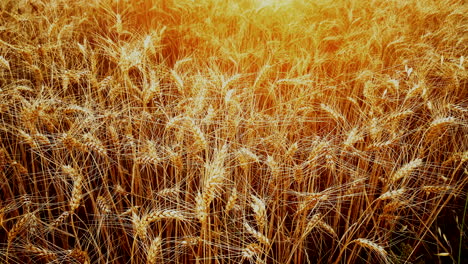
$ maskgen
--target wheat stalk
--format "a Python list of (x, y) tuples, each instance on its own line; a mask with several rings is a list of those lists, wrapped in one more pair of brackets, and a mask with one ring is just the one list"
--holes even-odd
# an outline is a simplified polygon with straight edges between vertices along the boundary
[(69, 250), (68, 257), (69, 257), (76, 260), (77, 261), (82, 264), (90, 264), (90, 260), (89, 256), (87, 252), (77, 248), (73, 248), (75, 249)]
[(10, 64), (8, 60), (4, 57), (1, 54), (0, 56), (0, 66), (3, 67), (3, 68), (8, 70), (11, 71)]
[(253, 210), (255, 214), (254, 216), (256, 220), (256, 222), (260, 230), (264, 229), (267, 223), (267, 217), (266, 206), (263, 200), (254, 195), (251, 195), (252, 201), (250, 205)]
[(323, 216), (320, 214), (315, 214), (309, 219), (305, 229), (305, 234), (309, 234), (315, 227), (317, 227), (325, 231), (333, 237), (338, 237), (335, 231), (332, 227), (322, 220)]
[(383, 211), (384, 214), (389, 214), (394, 212), (399, 209), (399, 208), (404, 206), (407, 205), (408, 202), (404, 201), (397, 201), (399, 200), (390, 202), (384, 206)]
[(152, 240), (147, 253), (147, 259), (146, 263), (149, 264), (156, 264), (159, 256), (161, 255), (161, 251), (162, 249), (161, 247), (162, 241), (161, 237), (157, 237)]
[(83, 144), (77, 139), (71, 135), (67, 133), (63, 133), (61, 137), (61, 142), (66, 148), (70, 150), (77, 149), (86, 153), (88, 149), (87, 149), (85, 145)]
[(18, 134), (21, 138), (23, 142), (27, 144), (33, 148), (37, 148), (38, 146), (35, 141), (33, 137), (24, 131), (19, 129)]
[(79, 208), (81, 202), (82, 196), (83, 198), (82, 190), (84, 178), (77, 170), (70, 166), (66, 165), (62, 167), (63, 172), (74, 180), (72, 192), (69, 204), (70, 208), (70, 211), (73, 212), (77, 209)]
[(406, 190), (405, 188), (399, 188), (401, 189), (390, 191), (388, 191), (379, 196), (378, 200), (385, 200), (392, 199), (392, 200), (396, 199), (404, 194)]
[(107, 215), (111, 213), (111, 207), (109, 203), (108, 199), (103, 196), (98, 196), (96, 200), (96, 203), (101, 212), (105, 215)]
[(225, 208), (225, 212), (228, 213), (235, 207), (238, 197), (237, 189), (235, 188), (233, 188), (231, 192), (230, 196), (226, 204)]
[(193, 124), (191, 127), (192, 133), (193, 131), (194, 143), (194, 148), (198, 150), (198, 149), (205, 150), (208, 144), (204, 134), (201, 129), (197, 125)]
[(84, 135), (84, 145), (88, 148), (92, 150), (102, 156), (107, 156), (107, 151), (103, 143), (96, 137), (89, 133), (88, 133)]
[(256, 255), (257, 257), (260, 256), (262, 254), (263, 250), (261, 246), (255, 243), (249, 243), (242, 251), (242, 257), (250, 260), (254, 258)]
[(24, 249), (38, 256), (43, 258), (48, 261), (53, 261), (57, 259), (58, 257), (58, 256), (55, 252), (48, 250), (47, 249), (38, 247), (32, 244), (27, 244)]
[(320, 104), (321, 109), (325, 111), (327, 113), (336, 121), (337, 121), (341, 122), (345, 120), (344, 116), (340, 113), (330, 106), (322, 103), (323, 104)]
[(65, 211), (50, 224), (49, 229), (49, 230), (53, 230), (53, 229), (58, 227), (61, 224), (70, 216), (70, 212), (69, 211)]
[(422, 159), (418, 158), (417, 158), (404, 165), (400, 168), (391, 176), (390, 181), (390, 182), (394, 183), (401, 179), (409, 177), (414, 170), (423, 165), (423, 163)]
[(46, 136), (43, 134), (39, 133), (35, 133), (33, 136), (33, 137), (37, 143), (38, 141), (40, 145), (45, 146), (49, 146), (51, 143), (47, 136)]
[(181, 172), (184, 166), (184, 162), (182, 156), (179, 152), (174, 151), (168, 147), (165, 149), (173, 166), (177, 169), (178, 172)]
[(28, 225), (32, 222), (33, 218), (33, 214), (32, 213), (28, 213), (24, 215), (23, 215), (8, 232), (8, 237), (7, 241), (9, 246), (12, 245), (13, 240), (20, 234), (23, 232), (25, 232)]
[(423, 186), (422, 185), (421, 190), (426, 192), (427, 194), (432, 193), (444, 193), (453, 189), (453, 187), (449, 185), (426, 185), (428, 186)]
[(196, 205), (195, 206), (195, 213), (197, 218), (203, 226), (204, 225), (206, 224), (209, 213), (209, 206), (207, 203), (207, 201), (208, 199), (204, 197), (205, 196), (200, 193), (199, 192), (195, 198)]
[(349, 131), (347, 138), (344, 142), (343, 144), (344, 146), (349, 148), (353, 146), (353, 145), (359, 141), (360, 141), (364, 138), (360, 135), (359, 134), (359, 128), (357, 127), (355, 127)]
[(222, 188), (225, 177), (226, 170), (225, 169), (224, 163), (226, 155), (227, 147), (225, 144), (221, 149), (216, 150), (214, 154), (213, 160), (205, 165), (205, 176), (203, 186), (203, 199), (205, 200), (205, 204), (208, 206), (215, 197), (215, 196), (220, 190)]
[(171, 188), (166, 188), (161, 190), (157, 193), (158, 195), (163, 197), (175, 195), (181, 192), (180, 188), (178, 187), (175, 187)]
[(426, 136), (424, 140), (429, 141), (440, 134), (446, 127), (455, 123), (455, 118), (450, 116), (450, 117), (437, 118), (431, 122), (429, 127), (426, 132)]
[(319, 193), (308, 193), (302, 194), (298, 194), (303, 197), (303, 200), (300, 202), (296, 212), (296, 214), (299, 214), (305, 211), (309, 210), (313, 208), (320, 202), (329, 199), (329, 195), (323, 192)]
[(305, 178), (304, 173), (304, 165), (302, 164), (298, 164), (300, 165), (295, 165), (293, 169), (293, 176), (295, 180), (298, 184), (302, 184)]
[(260, 161), (259, 157), (249, 150), (250, 149), (244, 148), (240, 148), (242, 149), (239, 149), (236, 156), (240, 166), (241, 166), (244, 171), (248, 171), (250, 166), (249, 164), (254, 162), (257, 163)]
[(404, 110), (406, 111), (401, 111), (393, 114), (391, 115), (387, 118), (387, 122), (395, 125), (399, 125), (398, 124), (401, 120), (414, 113), (414, 111), (410, 110)]
[(182, 221), (186, 221), (187, 219), (183, 213), (179, 211), (175, 210), (167, 209), (163, 209), (165, 210), (156, 210), (144, 215), (141, 219), (142, 225), (144, 226), (148, 226), (153, 222), (158, 221), (164, 219), (172, 219)]
[(376, 243), (364, 238), (359, 238), (352, 241), (350, 242), (353, 243), (353, 242), (361, 246), (369, 249), (377, 253), (385, 260), (387, 259), (387, 253), (385, 249), (381, 246)]
[(23, 175), (28, 174), (28, 169), (25, 167), (20, 163), (16, 161), (11, 161), (10, 166), (16, 169), (17, 173), (20, 173), (18, 174)]
[(243, 223), (243, 224), (247, 232), (253, 236), (262, 244), (268, 246), (270, 245), (270, 240), (264, 235), (261, 232), (257, 231), (246, 222)]
[(291, 144), (285, 154), (285, 157), (290, 160), (292, 160), (294, 155), (298, 149), (299, 147), (298, 148), (298, 143), (296, 142), (292, 144)]

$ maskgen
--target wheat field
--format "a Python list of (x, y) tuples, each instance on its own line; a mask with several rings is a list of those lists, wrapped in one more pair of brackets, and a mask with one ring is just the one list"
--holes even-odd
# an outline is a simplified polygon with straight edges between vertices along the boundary
[(0, 0), (0, 263), (334, 263), (468, 263), (467, 209), (468, 165), (468, 72), (465, 59), (468, 53), (468, 5), (462, 0), (236, 0)]

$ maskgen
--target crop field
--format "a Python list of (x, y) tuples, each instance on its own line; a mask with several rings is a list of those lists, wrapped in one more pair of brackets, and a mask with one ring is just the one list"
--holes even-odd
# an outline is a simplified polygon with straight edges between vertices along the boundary
[(290, 263), (392, 263), (397, 264), (468, 263), (468, 6), (464, 0), (55, 0), (0, 0), (0, 263), (73, 263), (78, 264), (131, 263), (233, 263), (277, 264)]

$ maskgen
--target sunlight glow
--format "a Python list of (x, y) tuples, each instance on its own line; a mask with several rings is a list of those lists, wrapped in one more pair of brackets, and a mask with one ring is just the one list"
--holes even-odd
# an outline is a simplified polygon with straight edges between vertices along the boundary
[(259, 9), (267, 7), (271, 7), (276, 8), (290, 4), (294, 1), (292, 0), (255, 0), (255, 4), (257, 5), (257, 9)]

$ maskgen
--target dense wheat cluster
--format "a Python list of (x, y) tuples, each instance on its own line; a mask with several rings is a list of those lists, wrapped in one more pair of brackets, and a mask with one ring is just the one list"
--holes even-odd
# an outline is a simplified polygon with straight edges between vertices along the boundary
[(461, 0), (340, 0), (336, 1), (184, 0), (0, 0), (0, 263), (403, 263), (461, 263), (468, 258), (466, 203), (468, 176), (468, 73), (465, 59), (468, 49), (468, 6)]

